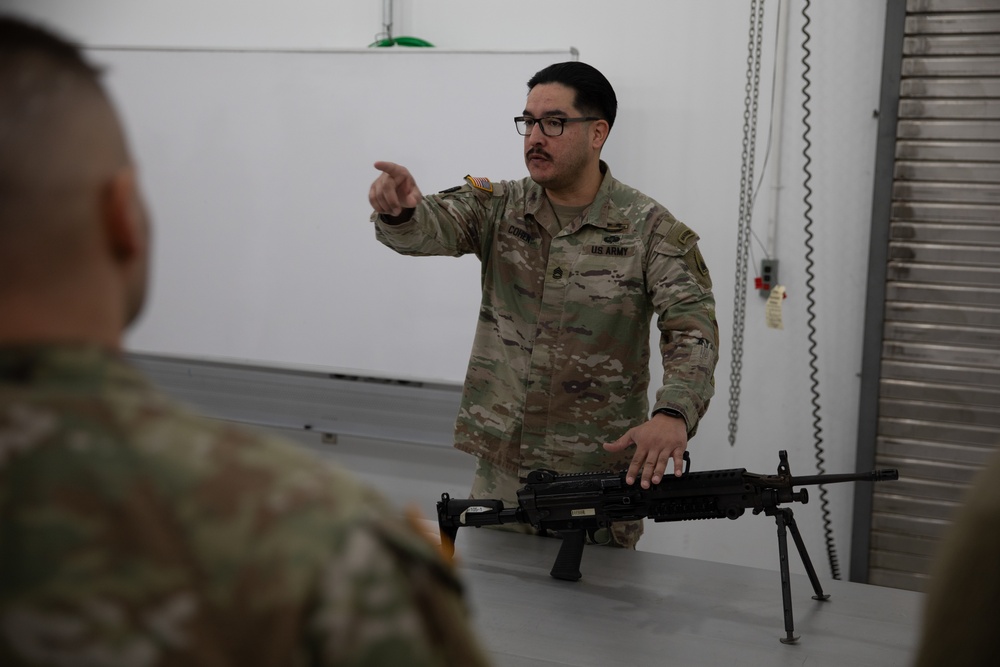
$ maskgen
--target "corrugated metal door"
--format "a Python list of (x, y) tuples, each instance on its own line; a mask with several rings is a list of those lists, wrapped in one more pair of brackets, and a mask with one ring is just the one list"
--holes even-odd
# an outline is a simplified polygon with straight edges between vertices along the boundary
[(872, 502), (868, 582), (922, 591), (937, 544), (975, 474), (1000, 445), (1000, 0), (909, 0), (906, 5), (886, 268), (875, 457), (878, 467), (899, 467), (902, 481), (875, 486)]

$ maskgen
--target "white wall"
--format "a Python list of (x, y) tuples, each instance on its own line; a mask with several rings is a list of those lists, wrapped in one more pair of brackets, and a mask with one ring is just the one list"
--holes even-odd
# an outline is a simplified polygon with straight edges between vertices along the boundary
[[(581, 59), (601, 69), (616, 87), (621, 109), (605, 155), (616, 177), (658, 199), (702, 236), (701, 247), (714, 276), (723, 349), (717, 375), (717, 396), (691, 448), (696, 469), (745, 467), (755, 472), (774, 472), (778, 449), (788, 449), (793, 474), (815, 473), (808, 359), (803, 188), (801, 3), (793, 2), (781, 153), (772, 155), (755, 211), (755, 231), (766, 242), (770, 198), (778, 192), (775, 251), (786, 290), (783, 331), (768, 329), (763, 322), (763, 299), (752, 289), (747, 301), (738, 440), (732, 449), (727, 440), (734, 274), (749, 11), (746, 0), (621, 0), (559, 0), (492, 3), (396, 0), (394, 34), (419, 36), (442, 48), (578, 48)], [(853, 471), (854, 461), (876, 125), (885, 7), (870, 0), (814, 2), (811, 11), (812, 178), (821, 426), (828, 472)], [(382, 28), (382, 0), (285, 0), (178, 0), (168, 3), (103, 0), (71, 4), (57, 0), (0, 0), (0, 7), (48, 21), (91, 46), (314, 47), (365, 47)], [(777, 569), (774, 523), (763, 517), (745, 517), (735, 522), (699, 522), (648, 527), (642, 549)], [(766, 5), (757, 173), (764, 155), (778, 1)], [(850, 548), (851, 485), (829, 486), (835, 539), (845, 579)], [(821, 576), (828, 576), (817, 492), (811, 504), (797, 508), (798, 521)], [(427, 151), (450, 137), (425, 135)], [(770, 180), (780, 157), (783, 182)], [(466, 171), (476, 173), (476, 155), (469, 155)], [(520, 150), (520, 140), (511, 132), (511, 151)], [(467, 113), (475, 106), (464, 102), (455, 109)], [(496, 178), (519, 177), (523, 174), (482, 174)], [(393, 104), (392, 91), (385, 91), (384, 104)], [(754, 255), (758, 263), (763, 253), (754, 241)]]

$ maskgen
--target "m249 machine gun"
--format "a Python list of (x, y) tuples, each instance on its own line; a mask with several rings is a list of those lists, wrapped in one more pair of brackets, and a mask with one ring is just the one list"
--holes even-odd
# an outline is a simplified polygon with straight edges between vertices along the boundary
[(861, 481), (875, 482), (899, 479), (897, 469), (884, 469), (852, 474), (830, 474), (793, 477), (790, 472), (786, 452), (780, 450), (777, 475), (760, 475), (741, 469), (689, 472), (690, 459), (685, 451), (685, 472), (681, 477), (664, 476), (661, 482), (643, 490), (639, 484), (627, 485), (625, 472), (607, 472), (560, 474), (544, 469), (530, 472), (524, 487), (518, 491), (518, 507), (505, 507), (500, 499), (455, 499), (444, 493), (437, 505), (439, 527), (445, 552), (452, 556), (458, 528), (515, 523), (529, 524), (539, 531), (556, 531), (563, 541), (550, 575), (558, 579), (574, 581), (581, 579), (580, 567), (586, 536), (615, 522), (648, 518), (656, 522), (726, 518), (735, 520), (747, 511), (774, 517), (777, 525), (785, 635), (783, 643), (795, 643), (787, 544), (787, 531), (791, 534), (818, 601), (830, 598), (823, 591), (790, 508), (781, 505), (796, 502), (807, 503), (808, 491), (794, 487)]

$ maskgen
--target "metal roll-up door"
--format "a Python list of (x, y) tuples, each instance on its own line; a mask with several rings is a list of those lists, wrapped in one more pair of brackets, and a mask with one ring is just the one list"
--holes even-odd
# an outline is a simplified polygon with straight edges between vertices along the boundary
[(899, 76), (899, 89), (885, 263), (874, 454), (876, 466), (900, 468), (900, 481), (872, 489), (867, 578), (852, 573), (853, 580), (923, 591), (936, 549), (974, 476), (1000, 447), (1000, 0), (910, 0), (906, 2)]

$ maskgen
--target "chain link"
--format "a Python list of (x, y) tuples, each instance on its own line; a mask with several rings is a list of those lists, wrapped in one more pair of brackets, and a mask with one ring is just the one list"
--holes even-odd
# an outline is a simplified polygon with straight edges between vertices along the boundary
[(751, 232), (753, 185), (757, 123), (764, 8), (764, 0), (752, 0), (751, 4), (747, 64), (747, 74), (742, 149), (742, 156), (737, 247), (732, 344), (732, 357), (730, 377), (729, 422), (729, 444), (735, 446), (740, 403), (740, 387), (742, 370), (743, 340), (747, 286), (749, 246)]

